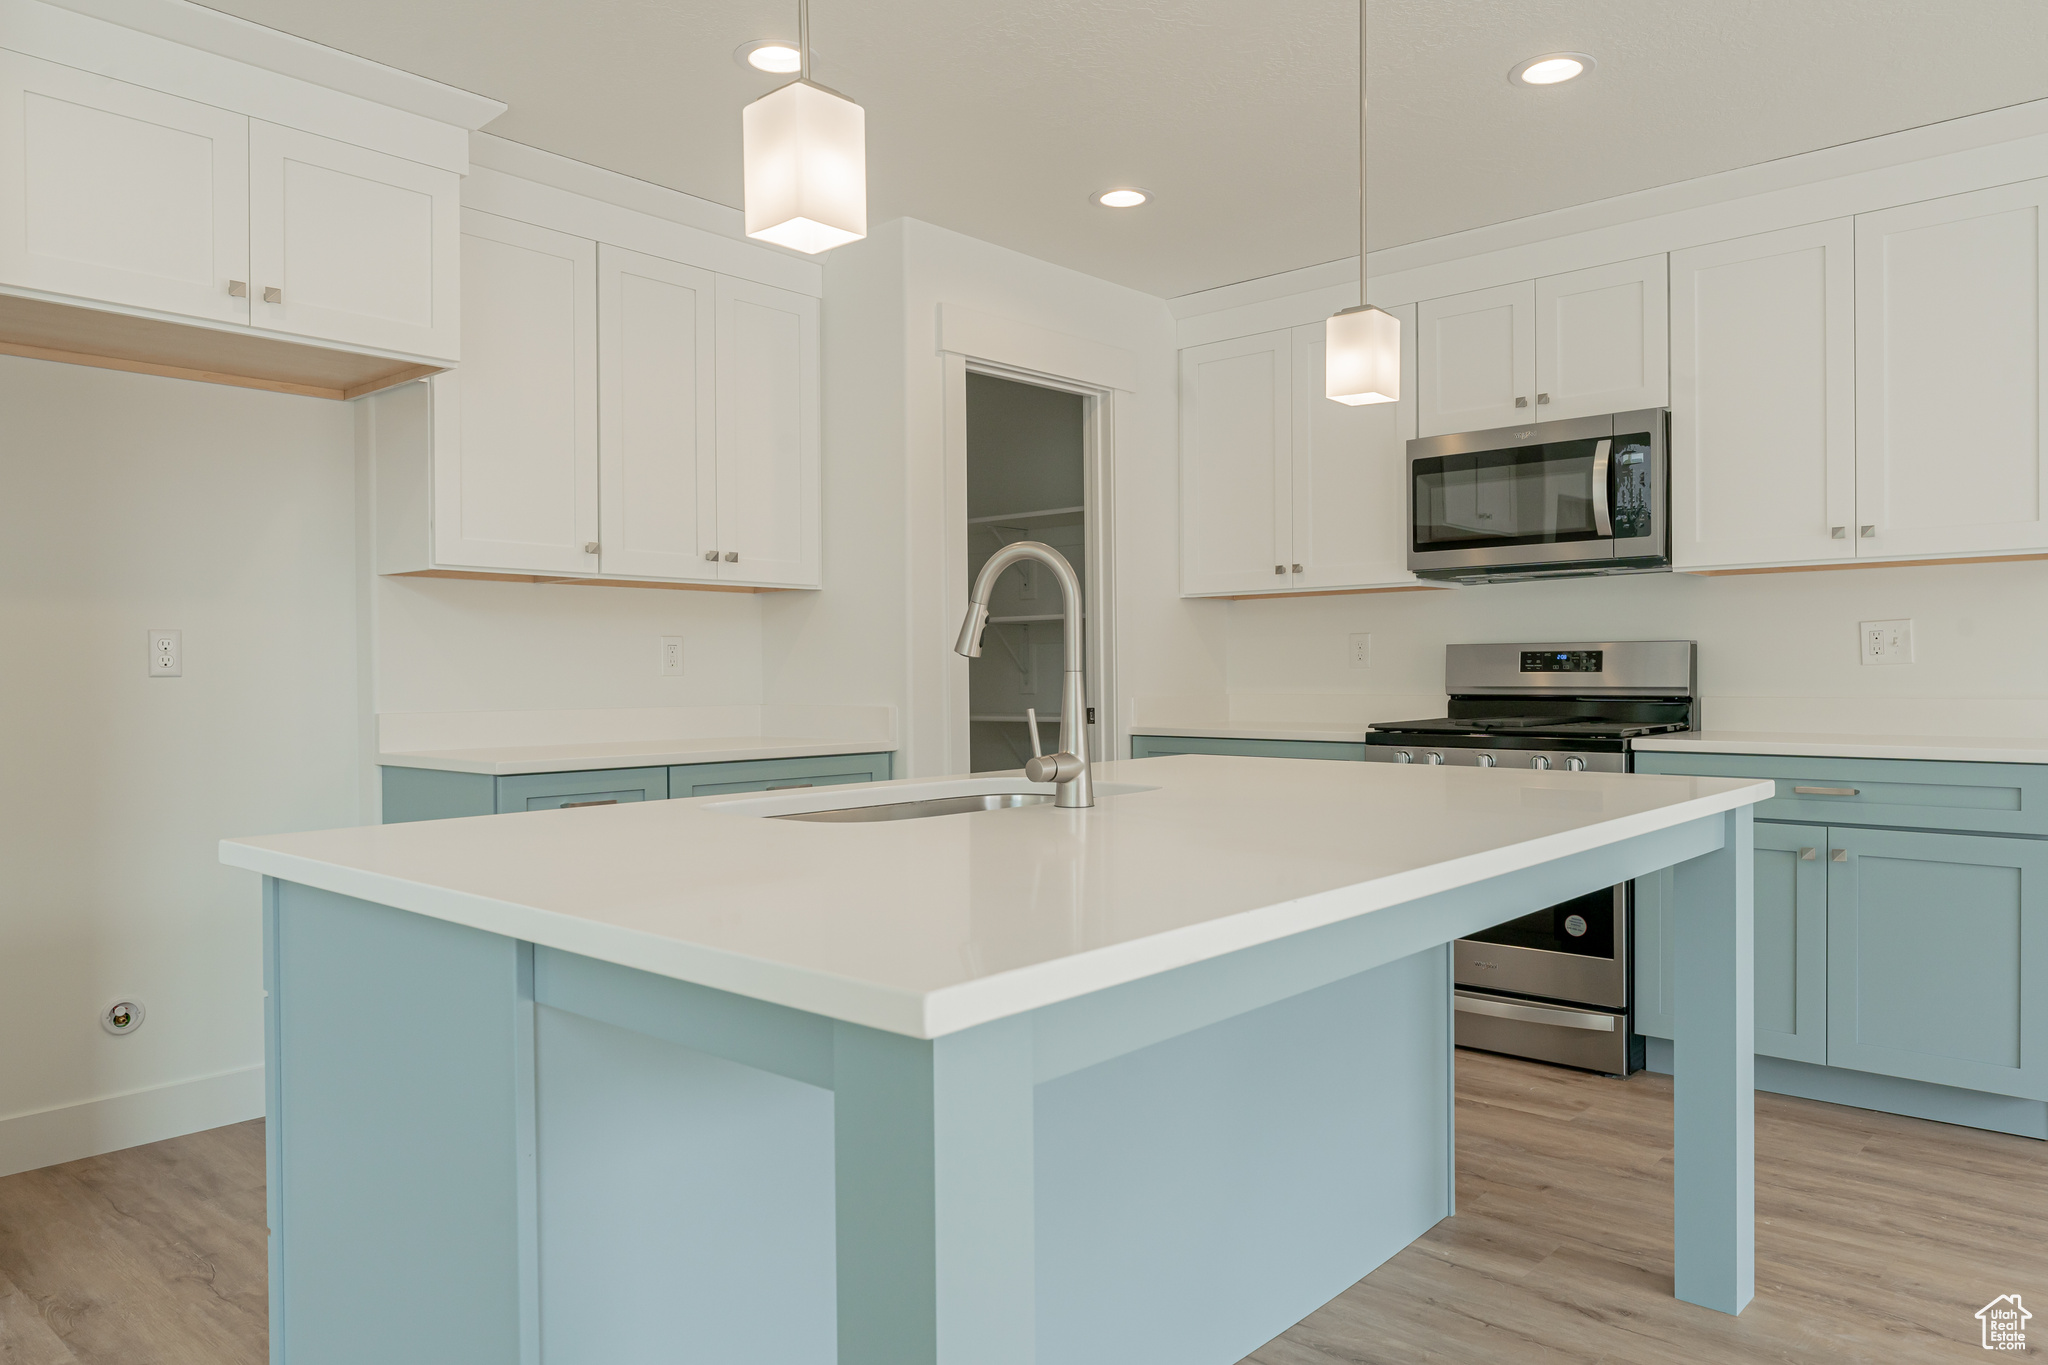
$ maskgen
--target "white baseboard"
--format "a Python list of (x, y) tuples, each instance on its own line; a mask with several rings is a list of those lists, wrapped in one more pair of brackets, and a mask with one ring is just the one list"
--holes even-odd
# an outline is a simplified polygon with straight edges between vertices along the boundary
[(0, 1119), (0, 1177), (261, 1117), (265, 1108), (264, 1070), (261, 1064), (202, 1077)]

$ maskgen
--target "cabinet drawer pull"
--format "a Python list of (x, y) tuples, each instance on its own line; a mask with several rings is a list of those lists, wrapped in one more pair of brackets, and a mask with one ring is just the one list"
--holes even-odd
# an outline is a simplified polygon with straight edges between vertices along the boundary
[(617, 799), (613, 798), (573, 802), (564, 802), (560, 808), (564, 809), (584, 807), (605, 806), (618, 804)]
[(1795, 786), (1793, 790), (1798, 795), (1845, 796), (1859, 796), (1859, 789), (1851, 787), (1807, 786)]
[(1800, 860), (1809, 861), (1817, 860), (1817, 848), (1813, 847), (1801, 847), (1798, 854)]
[(812, 788), (815, 784), (807, 782), (791, 784), (771, 785), (766, 788), (767, 791), (774, 791), (804, 789)]
[(1831, 850), (1831, 861), (1838, 863), (1846, 863), (1848, 859), (1848, 851), (1844, 848), (1836, 848)]

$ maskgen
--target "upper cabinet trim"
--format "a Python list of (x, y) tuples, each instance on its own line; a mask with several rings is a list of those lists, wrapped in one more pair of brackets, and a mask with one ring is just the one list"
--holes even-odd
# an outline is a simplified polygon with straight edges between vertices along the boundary
[(1123, 348), (960, 307), (942, 302), (939, 306), (937, 351), (1011, 366), (1110, 390), (1137, 392), (1136, 353)]

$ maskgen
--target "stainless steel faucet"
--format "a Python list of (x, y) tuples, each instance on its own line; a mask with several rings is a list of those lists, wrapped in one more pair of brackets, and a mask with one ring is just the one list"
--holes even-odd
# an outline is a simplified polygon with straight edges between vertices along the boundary
[(1021, 541), (1002, 547), (985, 563), (976, 580), (969, 609), (955, 651), (969, 658), (980, 657), (982, 634), (988, 622), (990, 597), (997, 578), (1014, 564), (1031, 560), (1045, 565), (1059, 584), (1064, 602), (1064, 666), (1059, 753), (1040, 755), (1034, 711), (1032, 715), (1033, 759), (1024, 767), (1028, 781), (1056, 783), (1055, 807), (1086, 808), (1094, 804), (1086, 725), (1086, 691), (1083, 664), (1083, 601), (1079, 579), (1069, 561), (1055, 549), (1041, 542)]

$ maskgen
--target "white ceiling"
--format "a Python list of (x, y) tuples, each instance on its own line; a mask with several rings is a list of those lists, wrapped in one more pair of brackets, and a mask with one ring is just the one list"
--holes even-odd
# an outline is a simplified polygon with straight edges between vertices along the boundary
[[(813, 0), (815, 76), (867, 108), (871, 222), (910, 215), (1154, 294), (1170, 296), (1356, 254), (1356, 7), (1341, 0)], [(2048, 96), (2048, 4), (2027, 0), (1376, 0), (1372, 7), (1372, 245), (1390, 246)], [(209, 0), (214, 8), (509, 103), (489, 132), (730, 205), (740, 204), (739, 109), (781, 80), (739, 68), (731, 52), (750, 38), (793, 35), (795, 0)], [(1556, 49), (1591, 52), (1600, 66), (1580, 82), (1543, 90), (1509, 86), (1504, 75), (1519, 60)], [(1136, 183), (1157, 195), (1147, 208), (1115, 214), (1087, 202), (1091, 190)]]

